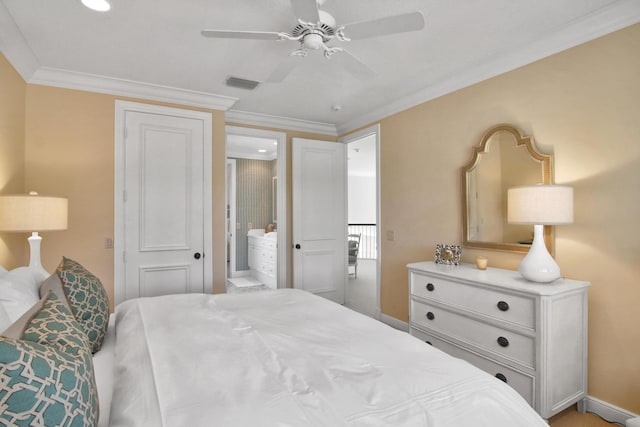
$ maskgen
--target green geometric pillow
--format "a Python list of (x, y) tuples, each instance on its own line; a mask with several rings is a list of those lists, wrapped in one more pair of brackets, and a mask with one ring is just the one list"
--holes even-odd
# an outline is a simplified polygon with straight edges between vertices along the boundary
[(64, 257), (56, 272), (60, 278), (70, 307), (74, 316), (79, 323), (89, 339), (91, 350), (94, 353), (100, 350), (108, 325), (110, 312), (108, 296), (100, 280), (76, 261)]
[(41, 303), (41, 308), (31, 320), (27, 321), (23, 340), (0, 336), (0, 425), (37, 426), (96, 426), (98, 421), (98, 399), (89, 344), (83, 331), (73, 317), (52, 293)]

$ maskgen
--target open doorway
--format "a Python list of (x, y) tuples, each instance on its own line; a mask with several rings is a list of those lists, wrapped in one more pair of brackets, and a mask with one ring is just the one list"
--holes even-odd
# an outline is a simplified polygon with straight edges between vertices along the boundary
[(284, 204), (285, 181), (286, 149), (286, 137), (284, 133), (237, 127), (226, 126), (226, 210), (227, 292), (238, 292), (286, 286), (286, 255), (284, 242), (286, 238), (286, 208)]
[(345, 305), (357, 311), (378, 319), (380, 315), (379, 286), (379, 255), (378, 251), (379, 243), (379, 171), (378, 126), (374, 126), (351, 135), (343, 140), (347, 147), (348, 226), (348, 241), (349, 255), (348, 278), (345, 294)]

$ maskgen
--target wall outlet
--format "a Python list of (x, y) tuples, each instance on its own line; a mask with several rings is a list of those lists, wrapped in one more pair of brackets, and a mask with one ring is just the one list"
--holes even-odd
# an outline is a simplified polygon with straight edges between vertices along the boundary
[(104, 240), (104, 248), (107, 249), (113, 249), (114, 245), (113, 239), (109, 237), (106, 237)]
[(388, 241), (395, 241), (395, 235), (394, 231), (390, 230), (386, 232), (386, 236)]

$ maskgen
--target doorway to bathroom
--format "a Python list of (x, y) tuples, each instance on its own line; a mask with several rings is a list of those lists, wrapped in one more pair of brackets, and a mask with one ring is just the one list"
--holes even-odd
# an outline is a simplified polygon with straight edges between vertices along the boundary
[(232, 126), (226, 126), (226, 211), (227, 293), (269, 288), (286, 287), (286, 248), (284, 242), (286, 238), (286, 178), (285, 174), (286, 160), (286, 135), (282, 133)]
[(345, 290), (345, 305), (357, 311), (375, 318), (380, 318), (380, 290), (379, 226), (379, 126), (376, 125), (350, 135), (341, 141), (347, 145), (348, 238), (348, 278)]

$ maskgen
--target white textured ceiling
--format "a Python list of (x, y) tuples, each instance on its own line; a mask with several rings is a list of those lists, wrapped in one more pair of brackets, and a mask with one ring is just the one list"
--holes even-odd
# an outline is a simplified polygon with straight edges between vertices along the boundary
[(327, 0), (323, 6), (341, 24), (419, 10), (425, 15), (426, 27), (422, 31), (349, 42), (337, 42), (378, 73), (374, 79), (360, 80), (347, 73), (334, 59), (326, 60), (315, 50), (281, 83), (264, 83), (252, 91), (225, 87), (225, 78), (232, 76), (263, 82), (298, 43), (285, 41), (225, 40), (201, 37), (200, 29), (290, 31), (296, 22), (288, 0), (110, 0), (112, 10), (103, 14), (89, 10), (78, 0), (0, 0), (0, 48), (28, 82), (47, 71), (82, 73), (126, 81), (154, 84), (161, 90), (165, 87), (230, 97), (231, 110), (329, 124), (339, 133), (368, 123), (391, 113), (509, 70), (640, 21), (640, 0)]

